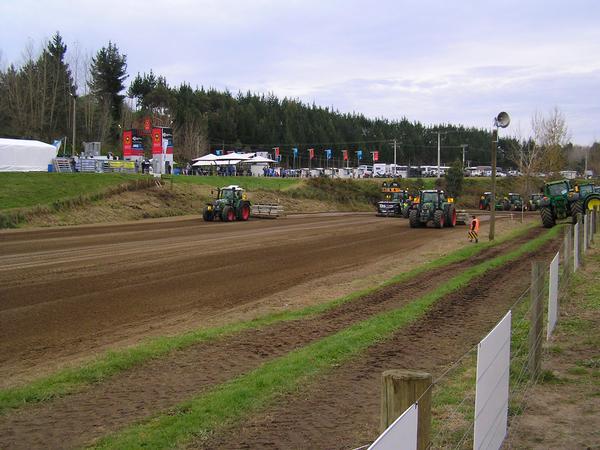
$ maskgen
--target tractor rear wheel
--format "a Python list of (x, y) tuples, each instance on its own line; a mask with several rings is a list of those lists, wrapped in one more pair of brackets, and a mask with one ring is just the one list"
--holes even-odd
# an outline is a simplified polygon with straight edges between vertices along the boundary
[(454, 206), (450, 206), (447, 210), (447, 212), (445, 220), (445, 226), (448, 227), (455, 227), (456, 225), (457, 215), (456, 210)]
[(411, 228), (418, 228), (420, 225), (420, 223), (418, 215), (418, 211), (415, 209), (409, 211), (409, 224)]
[(433, 221), (435, 228), (443, 228), (445, 224), (445, 218), (444, 211), (442, 210), (436, 210), (434, 213)]
[(207, 221), (212, 222), (214, 219), (214, 215), (212, 210), (208, 210), (207, 206), (206, 208), (205, 206), (203, 213), (203, 217), (204, 221)]
[(234, 209), (230, 206), (228, 205), (223, 208), (222, 215), (221, 217), (222, 221), (227, 222), (234, 221), (235, 219), (235, 213)]
[(552, 210), (550, 207), (541, 207), (540, 209), (540, 213), (543, 225), (546, 228), (552, 228), (555, 224), (555, 219), (553, 215)]
[(572, 223), (575, 224), (577, 223), (577, 214), (583, 214), (583, 205), (581, 200), (580, 200), (573, 202), (571, 205), (571, 209)]

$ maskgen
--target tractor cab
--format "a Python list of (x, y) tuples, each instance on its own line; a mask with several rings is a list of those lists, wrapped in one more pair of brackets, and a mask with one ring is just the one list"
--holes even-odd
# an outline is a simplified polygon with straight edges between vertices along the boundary
[(573, 221), (576, 221), (577, 213), (581, 211), (582, 205), (579, 199), (579, 193), (572, 189), (570, 182), (566, 179), (557, 181), (545, 183), (543, 191), (543, 195), (538, 204), (543, 225), (547, 228), (552, 228), (555, 224), (557, 219), (563, 219), (569, 216), (573, 216)]

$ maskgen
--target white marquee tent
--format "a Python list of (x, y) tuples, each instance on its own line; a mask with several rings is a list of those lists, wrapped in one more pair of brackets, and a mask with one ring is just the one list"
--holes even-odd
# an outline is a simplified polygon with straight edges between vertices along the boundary
[(15, 172), (44, 171), (48, 171), (48, 165), (52, 163), (52, 159), (56, 157), (57, 153), (57, 149), (55, 146), (38, 141), (0, 138), (0, 172)]

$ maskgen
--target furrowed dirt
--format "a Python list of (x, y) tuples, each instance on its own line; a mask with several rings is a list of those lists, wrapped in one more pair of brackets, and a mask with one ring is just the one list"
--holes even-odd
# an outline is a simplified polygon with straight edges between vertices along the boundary
[[(375, 314), (405, 305), (468, 267), (511, 250), (539, 234), (542, 229), (534, 229), (522, 237), (483, 251), (471, 260), (459, 263), (421, 275), (416, 279), (397, 285), (390, 286), (358, 300), (347, 303), (314, 318), (277, 324), (263, 329), (246, 332), (214, 342), (200, 344), (144, 365), (76, 394), (42, 405), (35, 406), (0, 417), (0, 445), (12, 448), (27, 448), (49, 446), (76, 447), (175, 405), (216, 385), (258, 367), (262, 363), (338, 331)], [(427, 280), (425, 289), (423, 280)]]
[(549, 261), (560, 244), (556, 241), (533, 255), (490, 272), (481, 279), (474, 280), (468, 287), (443, 299), (422, 319), (395, 334), (392, 338), (372, 347), (361, 357), (339, 367), (295, 392), (279, 398), (274, 406), (242, 423), (219, 431), (208, 439), (198, 440), (190, 444), (188, 448), (216, 448), (239, 449), (268, 448), (308, 448), (351, 449), (372, 442), (378, 435), (381, 372), (388, 369), (399, 368), (428, 371), (436, 376), (449, 364), (458, 358), (473, 346), (492, 328), (528, 285), (531, 258)]
[(0, 387), (14, 386), (76, 362), (88, 359), (108, 349), (132, 345), (147, 337), (179, 333), (202, 326), (218, 324), (237, 319), (236, 311), (244, 306), (248, 316), (278, 295), (282, 310), (291, 302), (298, 306), (315, 292), (320, 292), (314, 303), (338, 295), (337, 285), (355, 279), (355, 274), (386, 259), (393, 261), (390, 266), (397, 273), (436, 255), (464, 245), (464, 228), (411, 230), (405, 220), (376, 218), (372, 215), (342, 215), (308, 216), (272, 221), (253, 220), (243, 223), (203, 223), (199, 217), (121, 224), (0, 232)]

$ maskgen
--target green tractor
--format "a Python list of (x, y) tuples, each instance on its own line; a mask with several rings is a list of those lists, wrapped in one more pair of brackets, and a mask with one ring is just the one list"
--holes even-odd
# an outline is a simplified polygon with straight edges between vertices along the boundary
[(579, 213), (583, 214), (587, 210), (592, 210), (596, 207), (600, 207), (600, 194), (596, 190), (596, 186), (592, 183), (586, 182), (588, 183), (581, 183), (575, 186), (574, 191), (570, 193), (572, 215)]
[(542, 198), (544, 194), (538, 193), (533, 193), (535, 194), (531, 194), (526, 207), (528, 211), (535, 211), (539, 209), (539, 202)]
[(444, 191), (440, 190), (422, 190), (414, 200), (413, 206), (410, 210), (409, 215), (409, 223), (411, 228), (416, 228), (426, 226), (428, 222), (432, 222), (436, 228), (451, 227), (456, 226), (457, 214), (454, 204), (454, 199), (446, 197)]
[(408, 212), (411, 202), (411, 197), (406, 190), (401, 189), (398, 182), (393, 181), (391, 182), (383, 182), (381, 191), (384, 195), (384, 200), (377, 202), (377, 216), (392, 216), (408, 218)]
[(521, 211), (523, 208), (523, 200), (520, 194), (516, 193), (509, 193), (508, 196), (509, 206), (511, 210), (516, 211)]
[(578, 199), (569, 181), (565, 179), (557, 181), (545, 183), (543, 190), (543, 195), (538, 204), (539, 210), (544, 228), (552, 228), (556, 223), (556, 219), (564, 219), (572, 215), (573, 223), (576, 223), (576, 215), (572, 211), (578, 207), (572, 206)]
[(498, 211), (509, 211), (511, 208), (510, 199), (506, 196), (499, 195), (496, 197), (495, 210)]
[(237, 220), (246, 221), (250, 218), (250, 203), (247, 199), (245, 191), (237, 185), (231, 185), (217, 190), (217, 198), (206, 205), (203, 211), (203, 219), (206, 221), (213, 221), (217, 218), (224, 222), (229, 222)]

